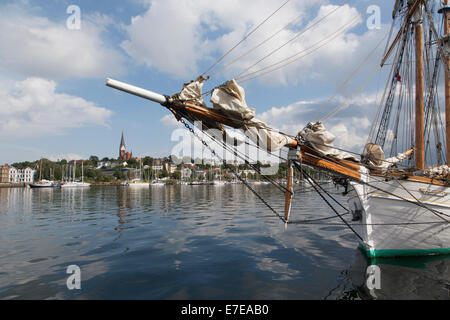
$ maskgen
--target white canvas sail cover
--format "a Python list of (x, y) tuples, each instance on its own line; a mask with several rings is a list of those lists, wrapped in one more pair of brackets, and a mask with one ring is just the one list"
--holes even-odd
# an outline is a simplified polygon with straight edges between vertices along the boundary
[(245, 125), (242, 129), (247, 137), (261, 148), (270, 152), (276, 151), (289, 144), (294, 143), (294, 140), (288, 136), (285, 135), (270, 128), (263, 122), (254, 118)]
[(397, 163), (404, 161), (413, 150), (406, 151), (408, 152), (398, 154), (397, 156), (385, 159), (385, 155), (383, 149), (378, 144), (370, 143), (365, 146), (364, 162), (370, 167), (378, 169), (385, 171)]
[(446, 177), (450, 177), (450, 167), (446, 165), (443, 165), (439, 167), (432, 168), (425, 170), (425, 174), (432, 176), (439, 176)]
[(173, 96), (175, 99), (188, 102), (191, 102), (195, 104), (205, 106), (205, 104), (202, 98), (202, 93), (203, 83), (205, 79), (203, 77), (199, 77), (199, 78), (183, 85), (183, 88), (181, 92)]
[(276, 151), (288, 144), (294, 143), (293, 139), (268, 127), (267, 124), (254, 118), (255, 114), (255, 109), (248, 107), (245, 100), (245, 92), (243, 88), (238, 85), (234, 79), (220, 86), (214, 90), (211, 97), (211, 101), (215, 109), (235, 122), (240, 124), (240, 129), (244, 132), (247, 137), (261, 148), (271, 152)]
[(255, 114), (255, 109), (249, 108), (246, 103), (245, 98), (245, 92), (243, 88), (238, 85), (234, 79), (229, 81), (215, 89), (212, 93), (211, 100), (214, 108), (230, 118), (235, 119), (246, 120), (250, 120), (254, 118)]
[(303, 130), (300, 134), (303, 139), (315, 150), (321, 154), (325, 156), (330, 156), (340, 160), (346, 159), (355, 161), (359, 161), (355, 157), (348, 153), (337, 149), (333, 145), (333, 143), (336, 138), (333, 134), (326, 130), (325, 126), (319, 121), (315, 123), (309, 123)]

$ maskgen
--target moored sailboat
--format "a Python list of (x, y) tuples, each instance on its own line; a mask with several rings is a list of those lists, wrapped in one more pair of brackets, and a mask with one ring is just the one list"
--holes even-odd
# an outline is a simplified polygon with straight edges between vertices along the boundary
[(39, 170), (40, 168), (39, 176), (39, 180), (38, 182), (29, 184), (30, 188), (53, 188), (57, 186), (57, 185), (54, 181), (50, 181), (45, 179), (42, 179), (42, 158), (40, 161)]
[(84, 172), (83, 167), (84, 169), (83, 162), (82, 163), (82, 168), (81, 181), (76, 181), (76, 161), (74, 161), (73, 177), (72, 181), (64, 182), (66, 183), (61, 184), (61, 188), (84, 188), (89, 187), (92, 185), (90, 183), (84, 182)]

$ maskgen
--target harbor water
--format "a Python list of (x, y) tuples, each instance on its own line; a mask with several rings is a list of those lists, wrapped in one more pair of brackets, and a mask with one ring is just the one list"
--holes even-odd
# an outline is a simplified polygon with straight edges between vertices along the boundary
[[(293, 299), (450, 299), (450, 257), (384, 259), (368, 262), (358, 248), (358, 238), (336, 218), (309, 225), (293, 224), (286, 227), (282, 221), (243, 185), (230, 184), (225, 185), (171, 186), (152, 186), (145, 188), (115, 187), (94, 187), (82, 189), (0, 189), (0, 299), (264, 299), (282, 300)], [(291, 220), (316, 219), (335, 215), (318, 195), (305, 187), (296, 184)], [(272, 207), (282, 212), (284, 197), (278, 189), (270, 185), (253, 185)], [(68, 266), (79, 267), (80, 289), (70, 290), (68, 284)], [(380, 274), (377, 288), (367, 286), (369, 265), (378, 266)], [(345, 204), (345, 198), (340, 195), (341, 191), (330, 184), (325, 187)]]

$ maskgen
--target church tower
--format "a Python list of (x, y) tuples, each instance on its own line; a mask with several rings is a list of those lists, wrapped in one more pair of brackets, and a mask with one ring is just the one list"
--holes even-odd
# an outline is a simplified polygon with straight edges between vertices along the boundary
[(129, 161), (132, 157), (132, 152), (130, 153), (126, 151), (126, 146), (125, 144), (123, 131), (122, 130), (122, 134), (121, 141), (119, 151), (119, 158), (120, 160)]
[(122, 131), (121, 144), (120, 142), (119, 155), (119, 159), (124, 160), (126, 160), (126, 148), (124, 139), (124, 135)]

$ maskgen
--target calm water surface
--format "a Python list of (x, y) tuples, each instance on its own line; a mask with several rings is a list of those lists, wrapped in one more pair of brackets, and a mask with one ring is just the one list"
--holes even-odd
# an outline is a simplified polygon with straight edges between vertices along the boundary
[[(290, 225), (286, 228), (244, 185), (220, 186), (174, 186), (141, 188), (111, 187), (94, 187), (82, 190), (36, 189), (0, 189), (0, 299), (373, 299), (450, 299), (450, 260), (447, 256), (436, 259), (402, 259), (380, 260), (375, 262), (381, 269), (381, 289), (369, 291), (365, 285), (367, 262), (357, 248), (357, 239), (346, 227), (330, 225)], [(296, 193), (292, 220), (332, 216), (331, 212), (317, 195), (311, 192)], [(282, 211), (283, 197), (277, 189), (271, 186), (254, 186), (272, 206)], [(67, 290), (68, 265), (78, 265), (81, 270), (81, 290)], [(336, 191), (332, 185), (329, 190)]]

